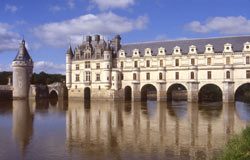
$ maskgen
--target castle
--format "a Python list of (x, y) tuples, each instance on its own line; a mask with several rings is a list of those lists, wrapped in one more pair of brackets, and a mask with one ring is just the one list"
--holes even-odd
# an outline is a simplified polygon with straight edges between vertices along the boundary
[(122, 45), (120, 35), (115, 36), (110, 42), (100, 38), (100, 34), (93, 36), (87, 36), (85, 41), (74, 49), (70, 46), (66, 54), (66, 85), (68, 89), (69, 98), (93, 99), (116, 100), (123, 100), (130, 99), (133, 101), (139, 101), (147, 98), (148, 91), (153, 87), (156, 91), (158, 101), (165, 101), (171, 98), (171, 93), (175, 90), (187, 90), (187, 100), (191, 102), (196, 102), (208, 96), (206, 92), (211, 86), (215, 86), (218, 91), (222, 101), (227, 102), (234, 101), (236, 95), (240, 87), (250, 82), (250, 36), (227, 37), (215, 38), (166, 41), (148, 42), (128, 44)]

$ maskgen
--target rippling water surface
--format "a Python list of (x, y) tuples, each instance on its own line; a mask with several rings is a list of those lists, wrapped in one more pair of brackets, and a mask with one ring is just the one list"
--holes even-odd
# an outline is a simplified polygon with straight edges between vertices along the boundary
[(43, 160), (66, 159), (141, 159), (211, 159), (218, 154), (230, 137), (234, 134), (240, 133), (247, 125), (250, 121), (250, 104), (240, 102), (232, 103), (215, 103), (199, 104), (183, 102), (173, 102), (169, 103), (152, 101), (128, 103), (120, 102), (109, 102), (97, 101), (85, 104), (81, 101), (57, 102), (52, 105), (47, 101), (37, 102), (29, 101), (0, 102), (0, 160), (11, 159)]

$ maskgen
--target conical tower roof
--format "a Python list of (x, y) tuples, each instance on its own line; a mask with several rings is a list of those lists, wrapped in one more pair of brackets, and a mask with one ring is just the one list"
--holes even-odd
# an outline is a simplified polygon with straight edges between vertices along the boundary
[(67, 54), (71, 55), (72, 57), (73, 55), (73, 53), (71, 45), (70, 45), (66, 53)]
[(20, 44), (18, 53), (14, 60), (15, 61), (32, 61), (32, 60), (26, 48), (25, 44), (25, 40), (22, 40), (22, 42)]

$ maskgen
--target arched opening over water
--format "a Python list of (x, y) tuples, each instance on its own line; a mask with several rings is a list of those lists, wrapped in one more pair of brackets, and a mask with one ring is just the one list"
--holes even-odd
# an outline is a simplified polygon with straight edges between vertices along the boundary
[(54, 90), (52, 90), (49, 94), (49, 100), (51, 105), (56, 105), (58, 101), (58, 93)]
[(238, 87), (235, 93), (235, 100), (238, 101), (250, 102), (250, 83), (245, 83)]
[(173, 84), (168, 88), (167, 93), (167, 100), (170, 101), (180, 101), (187, 100), (187, 90), (185, 86), (181, 84), (177, 83), (175, 84)]
[(200, 89), (198, 94), (199, 102), (218, 102), (222, 101), (222, 90), (217, 85), (213, 84), (207, 84), (201, 87), (203, 88)]
[(131, 101), (132, 97), (132, 90), (130, 86), (126, 86), (124, 90), (125, 90), (125, 101)]
[(91, 97), (91, 91), (89, 87), (85, 87), (87, 88), (84, 88), (84, 101), (90, 101)]
[(153, 100), (157, 100), (157, 90), (155, 86), (151, 84), (147, 84), (143, 86), (141, 90), (141, 101)]

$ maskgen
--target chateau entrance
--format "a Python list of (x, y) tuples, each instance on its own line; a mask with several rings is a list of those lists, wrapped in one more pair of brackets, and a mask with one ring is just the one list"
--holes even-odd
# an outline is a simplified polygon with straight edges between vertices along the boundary
[(89, 87), (86, 87), (84, 90), (84, 101), (90, 101), (91, 97), (91, 91)]
[(167, 101), (178, 101), (187, 100), (187, 90), (185, 86), (181, 84), (177, 83), (172, 85), (168, 88), (167, 93)]
[(217, 85), (213, 84), (207, 84), (205, 85), (200, 89), (198, 94), (199, 100), (199, 102), (215, 102), (222, 101), (222, 92), (221, 90)]
[(241, 101), (250, 102), (250, 83), (245, 83), (238, 87), (235, 93), (235, 101)]
[(143, 86), (141, 90), (141, 101), (153, 100), (157, 100), (157, 91), (156, 87), (151, 84), (147, 84)]
[(131, 101), (132, 97), (132, 90), (130, 86), (126, 86), (124, 90), (125, 90), (125, 101)]

